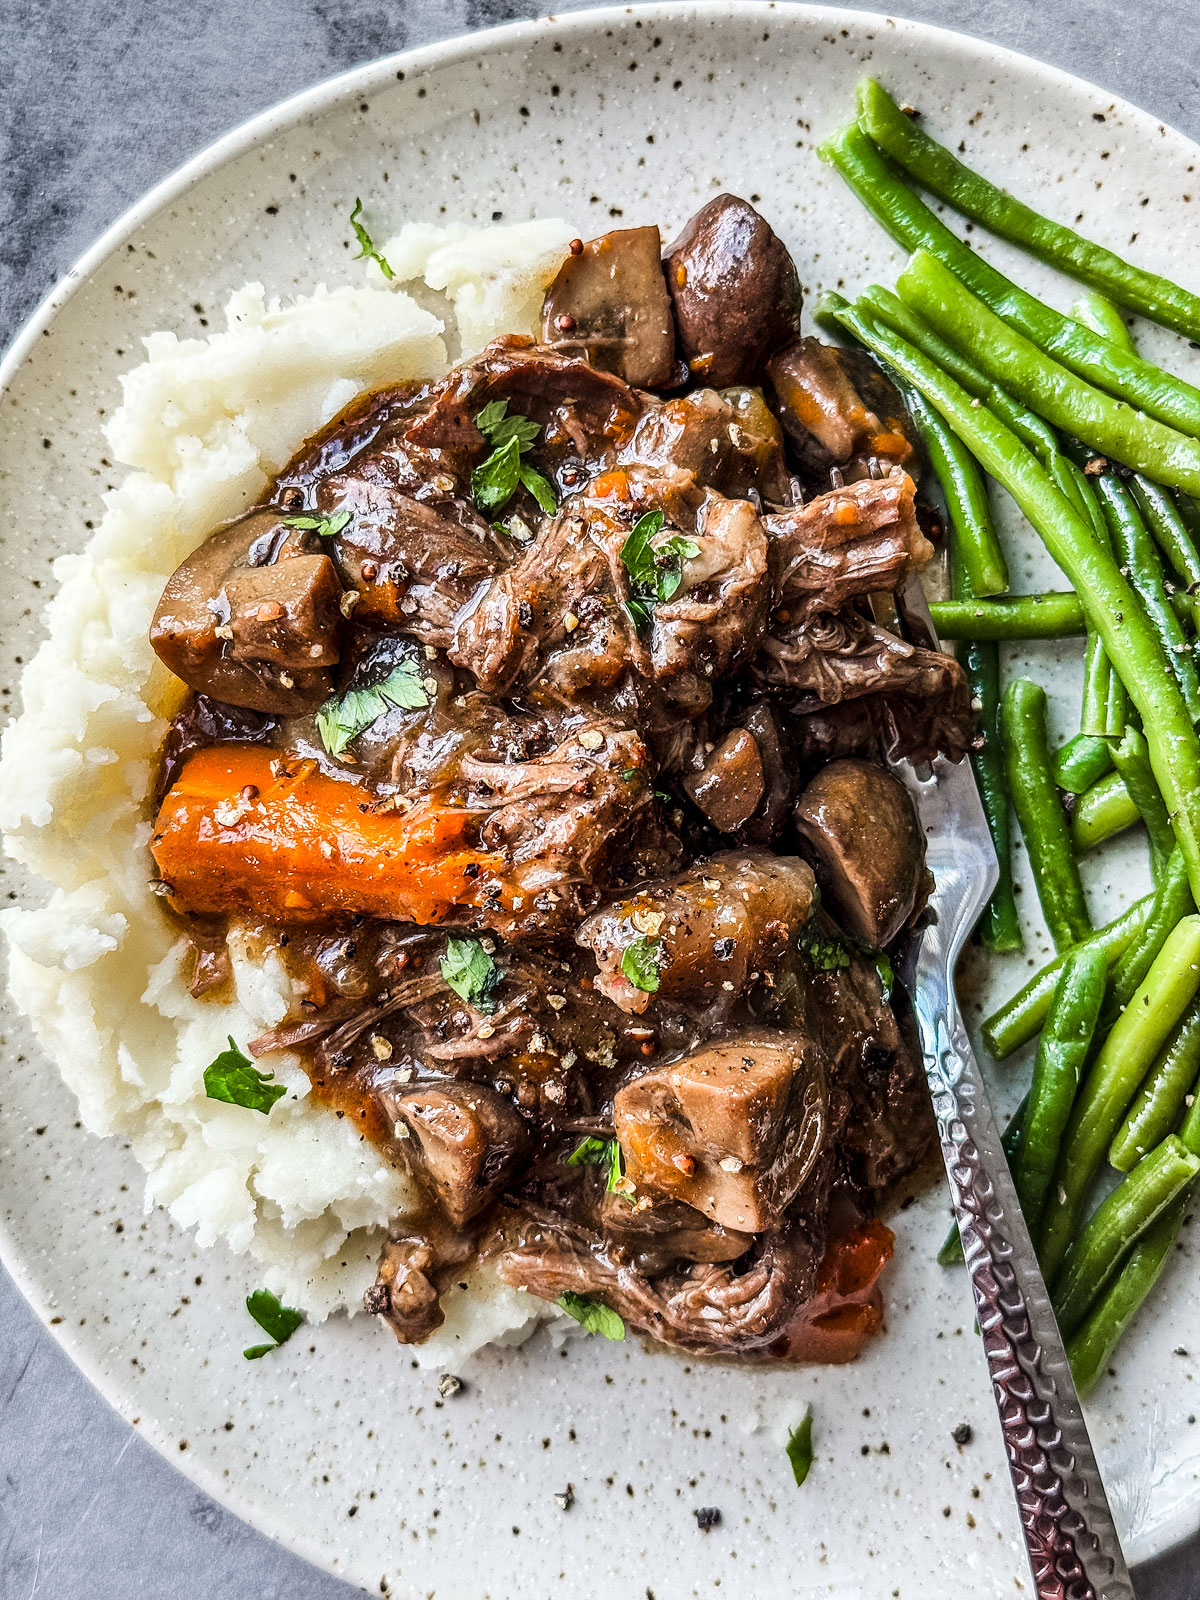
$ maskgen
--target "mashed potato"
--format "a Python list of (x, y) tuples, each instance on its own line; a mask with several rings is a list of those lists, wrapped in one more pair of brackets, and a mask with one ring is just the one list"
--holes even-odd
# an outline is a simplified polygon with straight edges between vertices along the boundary
[[(45, 612), (47, 638), (23, 676), (21, 714), (4, 732), (0, 770), (0, 820), (7, 852), (49, 886), (44, 905), (3, 913), (13, 994), (75, 1095), (90, 1131), (127, 1138), (147, 1175), (147, 1204), (161, 1204), (204, 1245), (220, 1240), (261, 1262), (260, 1280), (314, 1317), (357, 1306), (374, 1273), (382, 1229), (413, 1202), (409, 1181), (344, 1121), (315, 1102), (298, 1057), (282, 1051), (262, 1061), (288, 1090), (268, 1116), (206, 1098), (202, 1073), (231, 1037), (240, 1044), (283, 1020), (294, 1000), (278, 961), (255, 962), (233, 948), (236, 997), (225, 1004), (191, 999), (181, 973), (182, 941), (150, 888), (149, 806), (161, 743), (179, 691), (147, 643), (150, 619), (169, 574), (214, 525), (246, 510), (300, 444), (365, 387), (439, 373), (501, 332), (533, 332), (541, 298), (575, 231), (560, 221), (481, 229), (410, 224), (384, 247), (401, 287), (388, 287), (372, 265), (365, 286), (322, 289), (285, 306), (251, 283), (229, 299), (226, 330), (199, 341), (160, 331), (146, 338), (147, 360), (123, 378), (124, 401), (106, 430), (113, 455), (132, 470), (106, 500), (106, 515), (84, 550), (58, 563), (59, 590)], [(446, 1325), (414, 1354), (433, 1365), (489, 1342), (520, 1339), (554, 1310), (479, 1269), (470, 1288), (445, 1297)]]

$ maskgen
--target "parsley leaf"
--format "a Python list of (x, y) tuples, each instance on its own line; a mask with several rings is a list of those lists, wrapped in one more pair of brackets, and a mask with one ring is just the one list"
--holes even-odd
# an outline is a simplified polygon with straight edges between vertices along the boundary
[(283, 1306), (273, 1294), (266, 1290), (257, 1290), (247, 1297), (246, 1308), (250, 1315), (269, 1336), (272, 1342), (248, 1347), (242, 1352), (246, 1360), (255, 1360), (284, 1344), (304, 1321), (303, 1312)]
[(478, 940), (449, 938), (446, 953), (440, 960), (441, 975), (450, 988), (482, 1014), (490, 1014), (496, 1010), (492, 995), (504, 976)]
[(876, 969), (883, 991), (883, 997), (885, 1001), (889, 1001), (895, 984), (895, 975), (891, 961), (885, 954), (879, 953), (876, 958)]
[(798, 947), (820, 971), (830, 971), (848, 967), (850, 963), (850, 954), (845, 944), (833, 937), (822, 933), (815, 919), (810, 917), (800, 930), (798, 937)]
[(812, 1430), (813, 1418), (810, 1411), (802, 1420), (796, 1428), (790, 1429), (786, 1449), (796, 1485), (800, 1486), (805, 1482), (813, 1461), (812, 1442)]
[(557, 501), (552, 487), (546, 478), (522, 461), (519, 470), (520, 482), (537, 502), (542, 511), (548, 515), (553, 514), (557, 508)]
[(302, 514), (286, 516), (281, 519), (284, 525), (300, 529), (315, 531), (321, 538), (330, 538), (341, 532), (351, 521), (352, 513), (348, 510), (342, 510), (331, 515), (313, 514)]
[(568, 1291), (559, 1297), (555, 1303), (563, 1311), (574, 1319), (589, 1333), (599, 1333), (612, 1342), (625, 1339), (625, 1326), (620, 1316), (604, 1304), (573, 1292)]
[(275, 1102), (286, 1094), (286, 1087), (270, 1082), (274, 1075), (260, 1072), (237, 1047), (232, 1036), (228, 1036), (229, 1049), (221, 1052), (205, 1070), (203, 1080), (207, 1097), (216, 1100), (268, 1114)]
[(473, 496), (480, 511), (486, 515), (501, 510), (516, 491), (520, 481), (520, 460), (519, 441), (511, 436), (505, 443), (492, 452), (472, 473), (471, 483)]
[(536, 441), (541, 429), (537, 423), (519, 414), (508, 416), (508, 400), (496, 400), (485, 405), (475, 418), (476, 427), (490, 439), (494, 448), (498, 448), (508, 442), (510, 438), (516, 438), (520, 451), (527, 451)]
[(546, 514), (551, 514), (558, 508), (554, 491), (547, 479), (521, 458), (538, 439), (541, 429), (536, 422), (518, 414), (508, 416), (508, 401), (496, 400), (485, 405), (475, 417), (475, 424), (493, 445), (492, 453), (472, 472), (472, 493), (480, 512), (487, 514), (500, 511), (522, 484)]
[(616, 1138), (606, 1139), (590, 1136), (582, 1140), (566, 1159), (566, 1164), (571, 1166), (592, 1165), (609, 1167), (606, 1185), (607, 1192), (622, 1193), (618, 1185), (624, 1177), (624, 1159), (619, 1142)]
[(634, 594), (624, 605), (639, 634), (650, 624), (653, 604), (668, 601), (677, 592), (682, 581), (683, 562), (700, 555), (700, 547), (694, 541), (679, 535), (672, 535), (657, 545), (652, 542), (661, 533), (665, 520), (663, 510), (657, 509), (645, 513), (638, 518), (622, 546), (620, 556), (629, 574)]
[(352, 741), (365, 731), (391, 706), (406, 710), (417, 710), (428, 706), (429, 700), (418, 676), (418, 663), (411, 658), (402, 662), (380, 683), (365, 689), (351, 690), (327, 700), (316, 713), (316, 725), (325, 748), (331, 756), (339, 756)]
[(661, 943), (658, 939), (640, 937), (627, 945), (623, 952), (621, 962), (621, 972), (635, 988), (647, 993), (655, 993), (659, 989), (662, 958)]
[(389, 283), (394, 280), (394, 271), (384, 257), (375, 247), (369, 233), (360, 220), (363, 208), (361, 199), (357, 197), (349, 220), (360, 248), (353, 260), (366, 259), (374, 260)]

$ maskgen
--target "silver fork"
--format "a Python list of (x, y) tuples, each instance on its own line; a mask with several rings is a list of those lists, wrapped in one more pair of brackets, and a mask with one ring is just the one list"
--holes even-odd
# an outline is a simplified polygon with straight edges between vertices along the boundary
[[(970, 765), (937, 759), (926, 776), (906, 763), (896, 766), (914, 797), (927, 839), (928, 864), (936, 883), (929, 905), (930, 915), (898, 966), (913, 1001), (937, 1126), (1038, 1600), (1134, 1600), (1134, 1594), (1044, 1280), (1020, 1209), (998, 1129), (956, 999), (953, 976), (960, 951), (998, 880), (997, 860)], [(918, 581), (906, 585), (901, 604), (905, 621), (937, 643)]]

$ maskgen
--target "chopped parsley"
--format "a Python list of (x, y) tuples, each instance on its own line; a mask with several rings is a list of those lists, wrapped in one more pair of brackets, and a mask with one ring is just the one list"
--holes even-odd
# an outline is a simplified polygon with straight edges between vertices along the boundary
[(891, 961), (885, 954), (879, 953), (876, 957), (875, 966), (883, 991), (883, 997), (885, 1001), (889, 1001), (895, 984), (895, 975)]
[(341, 696), (330, 697), (316, 713), (316, 725), (325, 748), (331, 756), (339, 756), (353, 740), (365, 731), (391, 706), (406, 710), (422, 709), (430, 703), (418, 675), (418, 664), (413, 658), (400, 663), (380, 684), (363, 689), (350, 690)]
[(232, 1036), (228, 1036), (229, 1049), (221, 1052), (205, 1070), (203, 1080), (207, 1097), (267, 1114), (277, 1100), (286, 1094), (285, 1086), (272, 1083), (273, 1074), (261, 1073), (237, 1047)]
[(810, 1411), (795, 1428), (789, 1430), (786, 1453), (791, 1466), (796, 1485), (800, 1486), (805, 1482), (813, 1462), (812, 1441), (812, 1430), (813, 1418)]
[(258, 1290), (248, 1296), (246, 1302), (247, 1311), (258, 1325), (269, 1335), (271, 1342), (248, 1347), (242, 1352), (246, 1360), (256, 1360), (285, 1343), (304, 1321), (303, 1312), (282, 1305), (275, 1295), (266, 1290)]
[(556, 496), (550, 482), (523, 459), (542, 431), (538, 424), (518, 414), (508, 415), (508, 401), (498, 400), (487, 403), (475, 417), (476, 425), (493, 446), (491, 453), (472, 473), (472, 494), (480, 511), (489, 516), (502, 510), (520, 486), (524, 486), (545, 513), (552, 514), (557, 508)]
[(449, 938), (446, 953), (440, 960), (441, 975), (450, 988), (482, 1014), (490, 1014), (496, 1010), (492, 995), (502, 981), (502, 973), (478, 940)]
[(798, 947), (818, 970), (831, 971), (848, 967), (850, 963), (850, 952), (844, 943), (820, 930), (815, 919), (811, 917), (801, 928), (798, 938)]
[(661, 941), (653, 938), (640, 937), (624, 948), (621, 960), (621, 972), (634, 987), (644, 992), (653, 994), (659, 990), (662, 959)]
[(654, 604), (669, 600), (677, 591), (682, 581), (683, 562), (700, 555), (700, 547), (694, 541), (679, 535), (672, 535), (657, 545), (652, 542), (661, 533), (665, 520), (663, 510), (657, 509), (645, 513), (638, 518), (622, 546), (620, 556), (630, 578), (633, 593), (624, 607), (640, 633), (649, 625)]
[(599, 1333), (610, 1341), (620, 1341), (625, 1339), (625, 1326), (620, 1316), (604, 1304), (573, 1292), (568, 1291), (559, 1297), (555, 1303), (564, 1312), (575, 1320), (589, 1333)]
[(330, 515), (304, 513), (286, 516), (281, 519), (285, 525), (299, 529), (315, 531), (321, 538), (331, 538), (341, 532), (351, 521), (352, 513), (344, 509)]
[(394, 272), (387, 260), (375, 247), (369, 232), (360, 220), (363, 208), (361, 199), (357, 197), (349, 220), (360, 248), (357, 255), (351, 259), (369, 259), (375, 261), (386, 279), (390, 282), (394, 280)]
[(624, 1177), (624, 1163), (620, 1145), (616, 1138), (606, 1139), (590, 1136), (581, 1141), (566, 1159), (566, 1164), (573, 1166), (589, 1165), (606, 1166), (608, 1170), (606, 1190), (614, 1194), (624, 1192), (618, 1186)]

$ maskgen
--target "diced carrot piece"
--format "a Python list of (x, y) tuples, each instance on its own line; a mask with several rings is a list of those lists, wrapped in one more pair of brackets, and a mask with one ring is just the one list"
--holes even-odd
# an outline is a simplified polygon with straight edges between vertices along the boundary
[(474, 814), (426, 799), (407, 810), (377, 810), (375, 796), (361, 784), (332, 779), (314, 766), (257, 745), (218, 745), (192, 754), (160, 807), (151, 844), (158, 871), (180, 908), (206, 913), (249, 912), (276, 922), (293, 923), (356, 913), (426, 924), (441, 922), (456, 909), (509, 903), (506, 888), (496, 895), (503, 857), (470, 847), (477, 826)]

